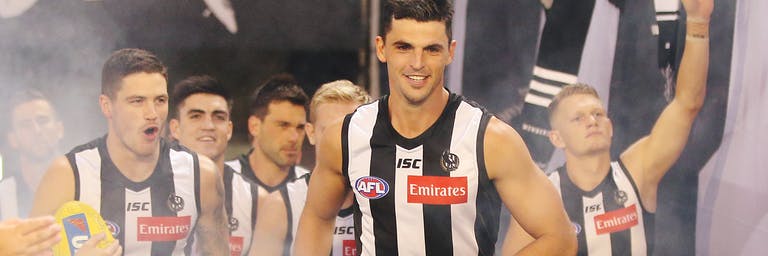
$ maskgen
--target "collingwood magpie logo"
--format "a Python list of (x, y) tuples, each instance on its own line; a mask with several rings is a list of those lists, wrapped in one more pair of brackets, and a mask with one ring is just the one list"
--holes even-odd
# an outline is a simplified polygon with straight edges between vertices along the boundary
[(168, 198), (167, 204), (168, 204), (169, 209), (173, 210), (171, 211), (177, 212), (181, 211), (184, 207), (184, 201), (182, 197), (178, 196), (173, 193), (171, 193)]
[(623, 206), (624, 204), (628, 199), (626, 192), (622, 190), (617, 190), (614, 195), (615, 202), (619, 205)]
[(229, 219), (228, 225), (231, 232), (232, 232), (238, 229), (239, 225), (239, 220), (237, 218), (231, 217)]
[(448, 150), (444, 150), (441, 155), (440, 161), (442, 169), (447, 172), (451, 172), (456, 170), (459, 166), (459, 162), (460, 162), (459, 158), (457, 155), (450, 152)]

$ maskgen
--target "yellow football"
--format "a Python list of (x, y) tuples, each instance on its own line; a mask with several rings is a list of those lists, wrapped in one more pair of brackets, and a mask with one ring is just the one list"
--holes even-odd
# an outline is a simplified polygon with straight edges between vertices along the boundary
[(55, 215), (57, 223), (63, 227), (60, 233), (62, 238), (60, 242), (54, 246), (53, 251), (55, 256), (69, 256), (74, 255), (77, 250), (92, 236), (101, 233), (106, 233), (106, 239), (102, 240), (98, 245), (100, 248), (104, 248), (110, 244), (114, 239), (105, 222), (99, 213), (89, 205), (79, 201), (70, 201), (61, 206), (57, 211)]

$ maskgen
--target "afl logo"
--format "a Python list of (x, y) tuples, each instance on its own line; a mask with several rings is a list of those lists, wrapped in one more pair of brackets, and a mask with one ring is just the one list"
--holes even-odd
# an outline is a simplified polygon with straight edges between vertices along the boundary
[(577, 235), (581, 232), (582, 228), (581, 225), (575, 222), (572, 222), (572, 223), (574, 230), (575, 234), (577, 234)]
[(120, 228), (116, 223), (112, 221), (106, 220), (105, 222), (108, 230), (109, 230), (113, 237), (117, 238), (120, 232)]
[(452, 153), (445, 149), (442, 153), (440, 161), (442, 169), (447, 172), (451, 172), (456, 170), (458, 168), (459, 164), (459, 157), (455, 154)]
[(369, 199), (378, 199), (384, 197), (389, 191), (389, 184), (384, 180), (380, 178), (372, 176), (365, 176), (357, 179), (355, 183), (355, 190), (362, 196)]
[(184, 207), (184, 201), (182, 197), (178, 196), (173, 193), (171, 193), (168, 198), (168, 205), (169, 209), (175, 212), (177, 212), (181, 211)]

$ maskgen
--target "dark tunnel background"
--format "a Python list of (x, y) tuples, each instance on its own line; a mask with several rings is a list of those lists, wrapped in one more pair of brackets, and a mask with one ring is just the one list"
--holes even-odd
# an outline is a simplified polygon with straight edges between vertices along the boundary
[[(233, 118), (235, 133), (228, 155), (240, 154), (248, 147), (245, 106), (247, 98), (260, 83), (273, 73), (286, 72), (293, 73), (310, 96), (323, 82), (346, 78), (367, 87), (374, 78), (368, 72), (368, 14), (370, 1), (340, 0), (327, 1), (315, 0), (231, 0), (238, 26), (237, 34), (230, 33), (207, 9), (203, 1), (181, 0), (100, 0), (40, 0), (20, 16), (0, 18), (0, 100), (20, 88), (31, 87), (40, 89), (52, 99), (65, 125), (65, 135), (62, 152), (106, 132), (106, 126), (97, 105), (101, 65), (111, 51), (125, 47), (139, 47), (155, 52), (169, 67), (169, 86), (189, 75), (208, 74), (220, 79), (236, 97)], [(513, 122), (515, 108), (520, 108), (530, 78), (536, 51), (541, 5), (535, 0), (489, 0), (469, 2), (467, 9), (467, 30), (464, 44), (463, 94), (484, 105), (508, 122)], [(711, 24), (711, 56), (707, 98), (682, 157), (662, 181), (656, 222), (656, 255), (691, 255), (695, 248), (696, 203), (699, 171), (720, 144), (727, 103), (733, 29), (736, 1), (717, 1)], [(663, 78), (656, 63), (657, 41), (648, 28), (654, 22), (652, 1), (626, 1), (626, 9), (621, 15), (609, 106), (615, 129), (612, 152), (614, 156), (647, 132), (665, 104)], [(312, 166), (313, 152), (306, 142), (302, 165)], [(6, 107), (2, 106), (0, 120), (7, 120)], [(382, 93), (387, 93), (384, 81)]]

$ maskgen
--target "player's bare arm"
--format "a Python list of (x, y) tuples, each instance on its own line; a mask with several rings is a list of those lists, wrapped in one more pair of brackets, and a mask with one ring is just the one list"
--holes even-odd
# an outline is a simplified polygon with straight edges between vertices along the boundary
[(199, 248), (202, 255), (220, 255), (224, 252), (228, 252), (229, 248), (228, 241), (229, 235), (226, 216), (224, 208), (224, 195), (223, 182), (215, 165), (210, 159), (198, 154), (200, 166), (200, 190), (201, 209), (200, 216), (197, 223), (196, 230), (200, 242)]
[(299, 223), (298, 231), (295, 248), (295, 255), (327, 255), (331, 249), (333, 229), (336, 217), (348, 191), (345, 179), (342, 174), (341, 121), (328, 127), (319, 145), (316, 166), (311, 176), (306, 204)]
[(703, 104), (705, 98), (707, 74), (709, 58), (709, 20), (713, 6), (713, 0), (683, 0), (688, 17), (686, 28), (687, 32), (684, 51), (677, 77), (677, 85), (674, 98), (663, 111), (648, 136), (641, 139), (625, 151), (620, 157), (637, 183), (642, 203), (649, 211), (654, 212), (656, 208), (656, 195), (659, 182), (673, 164), (677, 161), (687, 142), (693, 123)]
[(30, 216), (54, 215), (58, 208), (66, 202), (74, 200), (75, 194), (74, 174), (71, 165), (65, 156), (60, 156), (53, 161), (43, 177), (36, 193)]
[(485, 134), (484, 149), (486, 166), (489, 177), (493, 181), (502, 200), (524, 231), (536, 239), (519, 251), (518, 255), (571, 255), (576, 253), (576, 238), (558, 193), (540, 169), (536, 166), (522, 140), (514, 129), (497, 119), (492, 117)]

